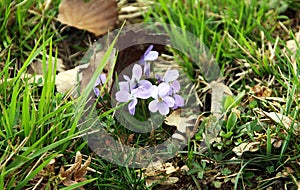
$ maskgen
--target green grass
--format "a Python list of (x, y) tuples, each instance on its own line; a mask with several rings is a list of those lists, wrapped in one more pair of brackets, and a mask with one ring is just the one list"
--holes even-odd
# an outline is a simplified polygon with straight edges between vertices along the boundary
[[(299, 167), (300, 157), (299, 126), (300, 120), (299, 105), (300, 73), (299, 52), (296, 53), (294, 66), (290, 61), (293, 52), (284, 50), (286, 40), (295, 38), (296, 29), (293, 25), (299, 25), (291, 16), (300, 5), (297, 1), (284, 1), (280, 4), (276, 1), (252, 0), (249, 5), (247, 1), (231, 0), (226, 1), (214, 0), (197, 1), (193, 0), (179, 1), (158, 0), (145, 16), (145, 22), (154, 21), (178, 26), (190, 32), (207, 46), (221, 70), (220, 76), (234, 94), (233, 98), (229, 97), (223, 101), (225, 118), (218, 124), (221, 128), (218, 138), (205, 152), (201, 152), (201, 142), (206, 125), (214, 119), (206, 115), (201, 118), (201, 123), (195, 137), (189, 141), (187, 148), (181, 151), (178, 156), (168, 161), (177, 166), (187, 165), (191, 169), (187, 172), (178, 171), (174, 175), (180, 178), (178, 185), (170, 186), (154, 185), (153, 189), (178, 189), (186, 187), (194, 189), (264, 189), (268, 187), (292, 189), (299, 189), (300, 173)], [(74, 99), (67, 94), (57, 92), (55, 86), (57, 61), (62, 51), (61, 42), (68, 37), (69, 33), (60, 33), (61, 25), (53, 19), (58, 15), (58, 1), (51, 1), (49, 7), (45, 7), (44, 1), (15, 1), (5, 0), (0, 2), (0, 174), (0, 189), (20, 189), (33, 188), (40, 179), (39, 189), (43, 186), (47, 189), (75, 189), (83, 184), (88, 189), (147, 189), (141, 170), (118, 166), (104, 160), (93, 153), (88, 147), (86, 142), (80, 138), (81, 133), (77, 129), (84, 107), (97, 76), (102, 71), (105, 61), (113, 49), (109, 49), (86, 89), (79, 98)], [(73, 186), (65, 187), (59, 174), (59, 168), (74, 163), (74, 157), (77, 151), (81, 152), (85, 161), (90, 154), (93, 158), (90, 167), (96, 171), (86, 173), (88, 180)], [(184, 69), (193, 82), (199, 82), (199, 63), (190, 62), (190, 56), (171, 49), (176, 60)], [(113, 136), (119, 139), (124, 133), (126, 138), (132, 132), (118, 125), (109, 111), (99, 117), (107, 124), (107, 130), (114, 129)], [(277, 123), (260, 113), (261, 111), (281, 113), (299, 127), (286, 129), (283, 122)], [(27, 69), (38, 57), (43, 63), (43, 79), (30, 80), (35, 76), (26, 76)], [(245, 152), (239, 157), (232, 151), (241, 143), (259, 142), (256, 152)], [(260, 97), (250, 89), (255, 85), (264, 86), (272, 92), (272, 97), (282, 98), (283, 102)], [(137, 144), (151, 145), (153, 140), (145, 135), (138, 135)], [(163, 129), (154, 134), (156, 138), (166, 138), (159, 136), (168, 133), (170, 129)], [(88, 48), (74, 43), (69, 43), (79, 52)], [(184, 35), (176, 41), (184, 47), (188, 47)], [(49, 164), (55, 160), (55, 171), (50, 173)], [(200, 90), (205, 87), (200, 83), (199, 96), (207, 95)], [(79, 35), (84, 42), (87, 33), (83, 32)], [(215, 78), (205, 78), (206, 83)], [(203, 105), (208, 104), (201, 98)], [(42, 181), (40, 175), (45, 174)], [(54, 57), (53, 61), (47, 57)]]
[[(293, 128), (287, 129), (281, 124), (271, 124), (260, 119), (256, 112), (260, 109), (266, 111), (275, 111), (290, 117), (293, 122), (299, 123), (299, 101), (297, 97), (299, 93), (299, 69), (295, 72), (289, 60), (290, 53), (284, 54), (282, 50), (285, 45), (285, 39), (289, 38), (295, 29), (288, 25), (289, 18), (271, 7), (266, 1), (259, 1), (253, 0), (249, 5), (243, 1), (203, 1), (197, 4), (194, 0), (182, 1), (174, 1), (158, 0), (159, 5), (154, 7), (146, 16), (146, 21), (156, 21), (178, 26), (185, 29), (198, 37), (208, 47), (218, 63), (226, 84), (230, 86), (236, 96), (246, 92), (241, 101), (230, 109), (225, 112), (225, 121), (223, 121), (219, 141), (213, 144), (207, 154), (198, 157), (197, 148), (200, 142), (194, 139), (187, 154), (191, 163), (189, 165), (195, 168), (190, 174), (195, 176), (194, 180), (195, 185), (205, 187), (204, 183), (208, 177), (212, 177), (225, 169), (231, 171), (230, 174), (237, 174), (232, 185), (236, 189), (254, 189), (271, 186), (278, 181), (272, 177), (292, 167), (295, 173), (290, 173), (280, 182), (291, 188), (297, 188), (299, 179), (299, 171), (296, 164), (293, 160), (298, 160), (299, 145), (298, 134)], [(274, 97), (282, 97), (285, 101), (275, 107), (272, 101), (253, 98), (253, 94), (249, 94), (249, 88), (257, 84), (267, 86), (271, 90)], [(236, 156), (231, 150), (243, 142), (259, 142), (259, 151), (255, 154), (245, 153), (235, 161), (228, 161)], [(191, 63), (188, 56), (175, 51), (179, 60), (188, 72), (192, 66), (197, 68), (197, 63)], [(209, 184), (212, 188), (220, 185), (224, 188), (231, 184), (226, 180), (214, 180)], [(282, 146), (275, 148), (270, 141), (275, 138), (282, 139)], [(289, 33), (279, 28), (279, 22), (286, 23)], [(250, 74), (237, 78), (235, 74), (250, 70)], [(213, 164), (198, 165), (208, 157)], [(257, 134), (263, 135), (263, 138), (257, 138)], [(200, 137), (203, 130), (199, 130), (198, 134)], [(268, 44), (275, 49), (269, 49)], [(297, 68), (300, 62), (296, 61)], [(235, 117), (238, 112), (239, 118)], [(261, 178), (270, 180), (259, 180)], [(295, 2), (290, 1), (290, 5)], [(268, 82), (272, 78), (273, 82)], [(270, 57), (272, 52), (274, 56)], [(271, 171), (270, 167), (275, 169)], [(263, 172), (259, 174), (255, 172)]]

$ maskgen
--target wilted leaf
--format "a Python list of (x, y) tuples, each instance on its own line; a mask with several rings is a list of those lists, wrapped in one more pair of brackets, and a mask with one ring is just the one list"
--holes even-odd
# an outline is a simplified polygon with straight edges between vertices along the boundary
[[(39, 59), (38, 59), (34, 61), (33, 61), (30, 65), (28, 69), (28, 73), (33, 74), (43, 75), (44, 74), (43, 71), (43, 61)], [(57, 57), (56, 61), (54, 57), (52, 57), (52, 71), (54, 68), (54, 63), (56, 63), (56, 71), (61, 72), (65, 71), (65, 65), (64, 67), (63, 62), (62, 60), (58, 58)], [(46, 68), (48, 68), (48, 60), (46, 63)]]
[(160, 184), (163, 185), (171, 185), (176, 183), (180, 180), (179, 179), (178, 177), (168, 177), (167, 179), (162, 181)]
[[(81, 72), (82, 76), (81, 84), (80, 86), (81, 92), (87, 86), (90, 81), (93, 74), (99, 65), (105, 53), (104, 51), (95, 52), (97, 51), (95, 50), (94, 54), (91, 55), (89, 63), (87, 67)], [(113, 50), (108, 60), (104, 69), (111, 73), (111, 75), (114, 73), (110, 72), (114, 70), (114, 66), (113, 66), (116, 53), (116, 49), (113, 49)], [(110, 77), (106, 77), (108, 78), (106, 82), (107, 88), (109, 92), (112, 85), (112, 76)]]
[(254, 93), (257, 97), (270, 97), (272, 93), (271, 89), (268, 88), (268, 87), (257, 85), (254, 86), (250, 88), (250, 92)]
[(232, 149), (234, 150), (232, 150), (237, 156), (241, 156), (244, 152), (248, 151), (252, 152), (256, 152), (258, 150), (258, 146), (256, 146), (260, 144), (260, 142), (251, 142), (245, 143), (247, 142), (243, 143), (242, 143), (238, 146)]
[[(291, 125), (292, 127), (293, 120), (289, 117), (279, 113), (274, 112), (270, 112), (269, 112), (262, 111), (257, 113), (260, 113), (268, 117), (273, 121), (277, 123), (279, 123), (283, 125), (286, 129), (290, 129)], [(296, 131), (297, 129), (298, 124), (296, 123), (295, 122), (293, 127)]]
[(145, 183), (146, 181), (146, 186), (149, 187), (155, 183), (163, 185), (168, 185), (175, 184), (179, 179), (176, 177), (172, 177), (169, 175), (179, 170), (179, 167), (175, 168), (172, 163), (163, 163), (159, 161), (152, 163), (148, 166), (143, 174), (146, 178)]
[(104, 34), (109, 30), (113, 28), (117, 20), (118, 15), (117, 12), (118, 9), (116, 0), (92, 0), (88, 1), (82, 0), (62, 0), (62, 1), (59, 7), (59, 11), (58, 20), (64, 24), (88, 31), (93, 33), (98, 36)]
[(88, 65), (80, 65), (82, 66), (78, 66), (73, 69), (68, 70), (57, 74), (55, 83), (57, 88), (57, 91), (61, 93), (65, 93), (69, 91), (69, 90), (73, 90), (72, 93), (73, 96), (76, 97), (78, 96), (76, 89), (76, 88), (81, 80), (82, 77), (79, 75), (79, 71), (83, 68), (87, 66)]
[(177, 171), (180, 168), (175, 168), (172, 163), (163, 163), (159, 161), (155, 162), (152, 162), (146, 169), (144, 173), (145, 176), (147, 177), (152, 176), (156, 176), (163, 173), (168, 174), (170, 174)]
[(227, 95), (231, 96), (233, 95), (231, 91), (228, 86), (227, 86), (221, 82), (215, 81), (211, 81), (213, 82), (209, 83), (209, 88), (210, 88), (212, 92), (211, 93), (211, 110), (210, 110), (213, 115), (216, 116), (216, 117), (218, 121), (221, 117), (221, 114), (223, 106), (222, 104), (223, 98), (223, 97)]
[(82, 165), (81, 166), (76, 172), (75, 170), (74, 176), (74, 180), (77, 181), (83, 181), (87, 179), (83, 177), (86, 175), (88, 166), (90, 165), (91, 161), (91, 157), (89, 156), (87, 161)]
[[(69, 186), (85, 180), (87, 179), (83, 176), (87, 173), (87, 169), (91, 161), (91, 157), (89, 157), (87, 161), (82, 165), (82, 154), (78, 151), (76, 154), (74, 163), (69, 169), (65, 171), (63, 165), (60, 169), (60, 172), (59, 172), (62, 178), (63, 177), (64, 178), (63, 183), (65, 186)], [(80, 187), (80, 189), (85, 189), (82, 187)]]
[[(192, 114), (186, 117), (185, 117), (181, 115), (181, 111), (182, 110), (178, 109), (174, 111), (165, 119), (165, 124), (172, 126), (176, 126), (177, 130), (181, 132), (182, 133), (187, 133), (188, 137), (192, 137), (194, 134), (194, 132), (192, 131), (187, 130), (191, 125), (194, 129), (195, 127), (195, 121), (197, 118), (197, 116)], [(181, 134), (175, 133), (171, 136), (174, 138), (175, 138), (183, 140), (182, 138), (184, 138)]]
[(294, 55), (294, 57), (297, 51), (298, 51), (298, 47), (297, 44), (300, 45), (300, 31), (296, 33), (295, 34), (295, 40), (293, 39), (287, 41), (286, 44), (287, 47), (290, 51), (291, 49), (291, 51)]

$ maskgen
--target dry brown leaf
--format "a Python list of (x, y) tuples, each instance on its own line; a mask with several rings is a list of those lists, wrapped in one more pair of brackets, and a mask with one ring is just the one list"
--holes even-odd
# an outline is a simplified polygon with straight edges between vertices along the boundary
[(244, 142), (246, 143), (242, 143), (238, 146), (232, 149), (234, 150), (232, 150), (237, 156), (241, 156), (244, 152), (248, 151), (252, 152), (256, 152), (258, 149), (258, 145), (261, 143), (259, 142)]
[(293, 39), (287, 41), (286, 44), (287, 48), (295, 55), (298, 49), (297, 44), (297, 43), (300, 44), (300, 31), (296, 33), (295, 34), (295, 40)]
[[(279, 123), (283, 125), (286, 129), (290, 129), (291, 125), (292, 127), (293, 120), (289, 117), (279, 113), (274, 112), (270, 112), (269, 112), (262, 111), (257, 113), (260, 113), (266, 116), (276, 123), (279, 124)], [(294, 124), (293, 128), (297, 130), (297, 126), (300, 124), (295, 123)]]
[[(33, 74), (43, 75), (44, 74), (43, 71), (43, 61), (39, 59), (38, 59), (34, 61), (33, 61), (30, 65), (28, 69), (28, 73)], [(63, 65), (63, 61), (61, 59), (57, 58), (56, 61), (56, 71), (61, 72), (65, 71), (65, 66)], [(55, 59), (53, 56), (52, 59), (52, 71), (54, 68)], [(46, 63), (46, 68), (48, 68), (48, 60)]]
[(85, 67), (87, 67), (87, 64), (84, 65), (78, 66), (74, 68), (57, 74), (55, 83), (57, 88), (57, 91), (61, 93), (65, 93), (69, 91), (69, 90), (73, 90), (71, 94), (75, 97), (79, 96), (75, 88), (78, 85), (82, 78), (81, 75), (79, 75), (80, 70)]
[[(60, 169), (60, 170), (59, 174), (64, 178), (63, 183), (63, 185), (68, 186), (75, 184), (82, 181), (84, 181), (87, 179), (83, 176), (87, 173), (87, 169), (91, 161), (91, 157), (88, 157), (87, 161), (82, 165), (82, 154), (78, 151), (76, 154), (74, 163), (69, 169), (65, 171), (63, 165)], [(82, 187), (80, 187), (80, 189), (85, 189)]]
[(178, 171), (179, 168), (177, 167), (175, 168), (172, 163), (163, 163), (160, 161), (156, 161), (158, 162), (152, 162), (146, 169), (144, 173), (145, 176), (147, 177), (151, 176), (155, 176), (159, 175), (163, 173), (164, 174), (170, 174), (175, 172)]
[(92, 0), (88, 1), (80, 0), (62, 0), (62, 1), (59, 7), (59, 12), (58, 19), (61, 23), (91, 32), (98, 36), (106, 33), (113, 28), (117, 20), (118, 16), (118, 12), (117, 4), (116, 0)]
[[(90, 81), (93, 75), (91, 74), (95, 72), (95, 71), (99, 65), (105, 53), (104, 51), (98, 51), (100, 52), (95, 52), (93, 56), (91, 56), (88, 66), (84, 69), (82, 71), (80, 76), (81, 82), (80, 88), (81, 92), (83, 91)], [(115, 60), (116, 56), (116, 49), (113, 49), (104, 69), (109, 72), (115, 69), (113, 64)], [(112, 78), (114, 77), (108, 77), (106, 84), (109, 92), (112, 85)], [(99, 95), (103, 95), (102, 93)]]
[(211, 81), (206, 88), (209, 89), (211, 89), (211, 112), (216, 118), (218, 121), (221, 117), (221, 116), (223, 105), (222, 106), (223, 97), (227, 95), (231, 96), (233, 95), (231, 91), (228, 86), (227, 86), (221, 82), (215, 81)]
[(149, 187), (154, 184), (158, 184), (168, 186), (166, 185), (171, 185), (176, 183), (180, 180), (179, 179), (178, 177), (172, 177), (164, 178), (157, 176), (159, 177), (149, 178), (145, 180), (147, 188), (148, 187)]
[(270, 97), (272, 93), (271, 89), (267, 88), (269, 87), (262, 86), (258, 84), (252, 87), (250, 87), (250, 93), (251, 91), (254, 95), (255, 93), (255, 96), (260, 97)]
[(176, 109), (178, 110), (173, 111), (169, 116), (165, 118), (165, 124), (172, 126), (174, 126), (178, 129), (177, 130), (172, 136), (173, 139), (177, 139), (185, 142), (188, 138), (192, 138), (196, 132), (198, 128), (199, 124), (199, 116), (194, 113), (193, 112), (191, 108), (187, 113), (185, 109), (183, 114), (181, 109)]
[(271, 138), (271, 142), (275, 148), (280, 148), (283, 142), (283, 140), (279, 140), (275, 138)]
[(74, 180), (77, 181), (84, 181), (87, 179), (83, 177), (86, 175), (88, 166), (90, 165), (91, 161), (91, 157), (88, 157), (88, 160), (82, 165), (81, 166), (76, 172), (75, 170), (74, 176)]
[[(181, 116), (181, 111), (182, 110), (178, 109), (174, 111), (167, 117), (166, 116), (165, 123), (168, 125), (172, 126), (176, 126), (178, 131), (180, 131), (182, 133), (186, 133), (187, 131), (187, 127), (194, 125), (195, 116), (194, 115), (190, 115), (187, 117), (185, 117)], [(189, 134), (187, 135), (191, 135), (193, 134)], [(174, 136), (173, 138), (175, 138)]]
[(143, 174), (144, 177), (146, 177), (145, 182), (147, 187), (149, 187), (155, 183), (163, 185), (168, 185), (175, 184), (175, 183), (180, 180), (176, 177), (171, 177), (170, 174), (171, 174), (178, 171), (179, 170), (179, 166), (175, 168), (172, 163), (163, 163), (159, 161), (151, 163), (149, 166), (148, 166)]
[(181, 171), (188, 172), (189, 171), (189, 167), (186, 165), (185, 165), (181, 167), (180, 170)]

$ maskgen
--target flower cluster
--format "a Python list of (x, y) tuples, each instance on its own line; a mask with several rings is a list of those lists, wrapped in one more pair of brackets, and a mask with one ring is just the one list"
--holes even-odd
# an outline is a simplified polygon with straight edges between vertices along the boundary
[[(170, 109), (176, 109), (180, 107), (184, 106), (184, 99), (178, 94), (180, 90), (180, 84), (178, 80), (179, 74), (178, 70), (168, 69), (163, 77), (158, 75), (156, 77), (155, 82), (150, 83), (150, 63), (147, 61), (155, 61), (158, 57), (158, 52), (154, 51), (150, 51), (153, 49), (153, 45), (151, 45), (140, 59), (139, 64), (134, 64), (132, 71), (132, 77), (125, 75), (122, 77), (126, 80), (119, 82), (119, 91), (115, 94), (117, 102), (129, 102), (128, 107), (129, 113), (134, 116), (135, 112), (135, 108), (139, 100), (146, 100), (150, 99), (151, 101), (148, 105), (149, 110), (154, 113), (158, 111), (162, 115), (167, 115), (170, 111)], [(144, 69), (141, 67), (144, 66)]]

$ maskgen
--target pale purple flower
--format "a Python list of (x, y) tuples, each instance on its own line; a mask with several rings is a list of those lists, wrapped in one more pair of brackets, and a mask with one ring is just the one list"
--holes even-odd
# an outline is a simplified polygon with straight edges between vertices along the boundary
[(183, 97), (177, 94), (174, 94), (173, 96), (175, 103), (174, 101), (174, 106), (171, 108), (175, 110), (176, 109), (179, 107), (183, 107), (184, 105), (184, 99), (182, 98)]
[(124, 79), (128, 82), (129, 86), (129, 91), (133, 92), (137, 98), (145, 99), (149, 98), (151, 94), (149, 90), (149, 88), (153, 85), (147, 80), (141, 80), (142, 74), (142, 68), (140, 65), (136, 64), (135, 64), (132, 70), (132, 76), (131, 80), (127, 75), (124, 75)]
[(158, 75), (156, 77), (159, 82), (164, 82), (169, 84), (170, 85), (170, 89), (169, 94), (170, 95), (174, 98), (175, 102), (173, 108), (173, 109), (177, 109), (179, 107), (183, 107), (184, 105), (184, 100), (181, 95), (176, 94), (179, 93), (181, 87), (179, 81), (177, 80), (179, 76), (179, 74), (178, 70), (173, 69), (175, 70), (168, 69), (164, 75), (163, 77), (162, 77)]
[(100, 75), (97, 79), (94, 86), (93, 90), (95, 95), (98, 97), (100, 96), (100, 91), (98, 87), (101, 83), (102, 86), (106, 81), (106, 75), (104, 74), (100, 74)]
[(178, 70), (174, 69), (175, 70), (168, 69), (162, 78), (160, 75), (156, 75), (156, 80), (157, 78), (158, 83), (165, 82), (169, 84), (171, 88), (170, 87), (170, 91), (169, 94), (171, 95), (179, 92), (181, 87), (179, 81), (177, 80), (179, 76), (179, 74)]
[(141, 56), (139, 63), (144, 66), (144, 74), (148, 77), (150, 77), (150, 64), (146, 62), (148, 61), (153, 61), (157, 59), (158, 57), (158, 52), (156, 51), (150, 51), (152, 50), (154, 46), (152, 45), (150, 45), (146, 51), (143, 56)]
[(174, 106), (175, 102), (175, 101), (169, 94), (170, 89), (170, 85), (166, 83), (162, 83), (157, 86), (154, 85), (150, 88), (151, 92), (151, 96), (155, 99), (151, 101), (148, 106), (149, 110), (154, 113), (155, 112), (160, 111), (158, 112), (162, 115), (167, 115), (169, 112), (169, 108), (171, 108)]
[(129, 102), (128, 107), (129, 113), (132, 115), (134, 115), (135, 111), (135, 107), (137, 104), (137, 99), (132, 92), (130, 93), (127, 91), (121, 91), (121, 90), (116, 93), (116, 100), (119, 102)]
[(174, 69), (168, 69), (165, 73), (163, 78), (161, 80), (165, 82), (169, 82), (167, 83), (174, 81), (178, 79), (179, 75), (179, 74), (178, 70)]
[(135, 111), (135, 105), (136, 107), (138, 101), (137, 98), (146, 99), (150, 97), (152, 92), (148, 89), (150, 89), (152, 85), (150, 81), (144, 80), (140, 80), (142, 75), (142, 69), (140, 65), (135, 64), (132, 70), (132, 76), (131, 80), (128, 76), (124, 75), (124, 80), (125, 78), (126, 82), (119, 82), (119, 86), (120, 90), (116, 94), (116, 100), (119, 102), (129, 102), (128, 107), (129, 113), (133, 115), (134, 115)]

